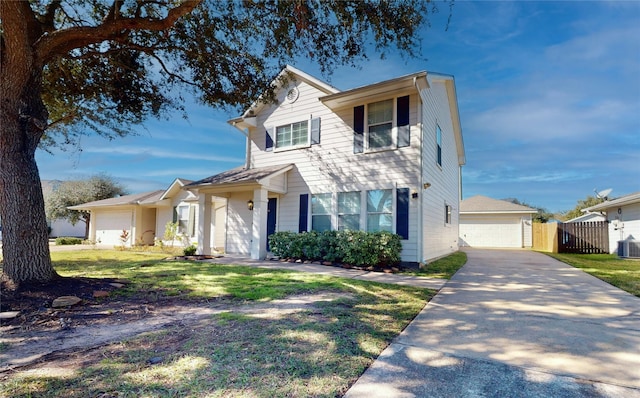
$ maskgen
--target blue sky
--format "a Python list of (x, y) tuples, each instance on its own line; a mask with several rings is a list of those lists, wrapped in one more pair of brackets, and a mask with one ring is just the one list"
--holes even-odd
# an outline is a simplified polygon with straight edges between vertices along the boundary
[[(463, 198), (480, 194), (498, 199), (514, 198), (551, 211), (569, 210), (593, 191), (612, 188), (614, 197), (640, 191), (640, 1), (545, 1), (541, 2), (455, 2), (449, 27), (445, 30), (449, 7), (442, 2), (439, 13), (431, 18), (431, 27), (423, 31), (420, 59), (407, 59), (390, 54), (382, 61), (372, 52), (359, 69), (339, 68), (330, 76), (322, 76), (317, 66), (303, 59), (292, 65), (343, 90), (423, 70), (455, 75), (467, 161), (463, 169)], [(244, 160), (245, 138), (225, 121), (239, 114), (194, 105), (190, 106), (188, 122), (177, 114), (168, 121), (149, 120), (137, 135), (111, 141), (96, 137), (83, 137), (80, 151), (56, 152), (52, 155), (41, 151), (36, 155), (42, 179), (70, 180), (104, 172), (123, 183), (131, 193), (166, 188), (176, 177), (200, 179), (242, 164)]]

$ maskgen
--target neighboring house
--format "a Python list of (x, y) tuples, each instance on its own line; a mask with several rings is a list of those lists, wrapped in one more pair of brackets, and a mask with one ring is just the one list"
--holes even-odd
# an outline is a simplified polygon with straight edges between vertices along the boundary
[(622, 257), (640, 257), (640, 192), (636, 192), (616, 199), (606, 201), (602, 203), (587, 208), (582, 211), (591, 212), (598, 212), (605, 216), (609, 224), (609, 247), (610, 253), (616, 253)]
[(578, 217), (565, 221), (567, 223), (590, 222), (597, 222), (606, 221), (606, 217), (599, 213), (587, 213)]
[(504, 248), (528, 248), (532, 246), (532, 216), (538, 211), (529, 207), (502, 200), (498, 200), (479, 195), (460, 201), (460, 242), (461, 246)]
[[(61, 219), (51, 220), (47, 219), (47, 224), (50, 229), (49, 237), (55, 238), (56, 237), (85, 237), (85, 225), (82, 221), (78, 222), (74, 225), (66, 219)], [(52, 193), (61, 182), (58, 180), (42, 180), (41, 183), (43, 194), (45, 198)], [(1, 219), (0, 222), (0, 240), (2, 240), (2, 230)]]
[[(458, 217), (460, 170), (465, 158), (454, 80), (452, 76), (420, 72), (345, 91), (341, 91), (288, 65), (280, 74), (287, 76), (286, 83), (277, 90), (277, 103), (256, 102), (239, 117), (228, 121), (247, 136), (246, 165), (191, 183), (184, 188), (197, 192), (200, 204), (208, 203), (212, 197), (226, 197), (226, 252), (249, 255), (255, 259), (265, 258), (268, 250), (267, 236), (276, 231), (293, 231), (297, 232), (350, 229), (373, 231), (386, 230), (402, 235), (402, 260), (409, 262), (427, 261), (458, 251)], [(211, 210), (209, 206), (199, 206), (198, 227), (203, 232), (198, 239), (198, 253), (208, 254), (211, 250), (209, 244)]]
[[(191, 181), (178, 178), (167, 189), (129, 195), (97, 201), (70, 207), (75, 210), (91, 211), (89, 239), (104, 245), (121, 245), (130, 246), (136, 244), (153, 245), (156, 239), (163, 239), (167, 223), (177, 222), (180, 237), (174, 241), (168, 241), (164, 243), (179, 246), (191, 244), (196, 242), (197, 209), (198, 197), (193, 193), (182, 188)], [(224, 229), (220, 229), (222, 233), (213, 235), (209, 245), (218, 248), (223, 248)], [(223, 198), (220, 203), (211, 200), (211, 207), (218, 216), (220, 224), (224, 226), (224, 219), (218, 209), (226, 204)], [(123, 230), (127, 232), (127, 238), (123, 239)]]

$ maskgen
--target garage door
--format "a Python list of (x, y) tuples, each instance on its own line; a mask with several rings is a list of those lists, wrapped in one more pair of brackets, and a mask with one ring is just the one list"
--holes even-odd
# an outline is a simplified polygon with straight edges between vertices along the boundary
[(522, 248), (522, 227), (520, 217), (477, 217), (471, 217), (467, 215), (460, 215), (460, 225), (459, 225), (461, 244), (466, 246), (477, 247), (518, 248)]
[(121, 237), (123, 229), (131, 233), (132, 215), (132, 211), (119, 211), (117, 212), (98, 212), (94, 213), (96, 229), (96, 241), (101, 244), (112, 245), (122, 245)]

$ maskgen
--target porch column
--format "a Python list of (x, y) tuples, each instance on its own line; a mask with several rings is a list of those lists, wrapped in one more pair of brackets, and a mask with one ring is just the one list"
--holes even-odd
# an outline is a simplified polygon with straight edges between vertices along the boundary
[(266, 243), (268, 206), (267, 189), (255, 189), (253, 196), (254, 208), (252, 212), (252, 229), (251, 252), (251, 258), (257, 260), (266, 258)]
[(198, 244), (197, 253), (203, 255), (207, 255), (211, 254), (211, 233), (212, 215), (211, 194), (199, 193), (198, 200), (198, 233), (197, 240)]

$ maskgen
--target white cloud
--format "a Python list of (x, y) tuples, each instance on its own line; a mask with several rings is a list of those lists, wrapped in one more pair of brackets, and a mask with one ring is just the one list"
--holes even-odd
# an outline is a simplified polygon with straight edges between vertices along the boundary
[(212, 154), (202, 154), (191, 152), (181, 152), (163, 149), (148, 147), (114, 146), (108, 146), (106, 147), (90, 147), (83, 149), (83, 152), (90, 153), (100, 153), (114, 155), (146, 156), (159, 158), (176, 159), (202, 160), (216, 162), (243, 163), (245, 158), (239, 157), (234, 157)]

